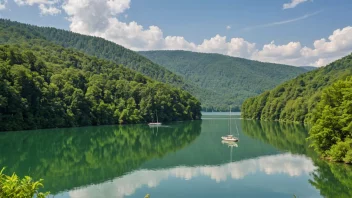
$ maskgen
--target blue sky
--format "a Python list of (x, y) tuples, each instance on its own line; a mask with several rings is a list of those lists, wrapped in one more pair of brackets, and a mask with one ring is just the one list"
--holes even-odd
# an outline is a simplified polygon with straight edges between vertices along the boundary
[(103, 37), (133, 50), (179, 49), (185, 50), (216, 53), (264, 61), (282, 63), (294, 65), (307, 65), (322, 66), (352, 52), (352, 0), (346, 0), (208, 0), (180, 0), (176, 1), (166, 0), (0, 0), (4, 6), (0, 6), (0, 17), (41, 26), (51, 26), (76, 32)]

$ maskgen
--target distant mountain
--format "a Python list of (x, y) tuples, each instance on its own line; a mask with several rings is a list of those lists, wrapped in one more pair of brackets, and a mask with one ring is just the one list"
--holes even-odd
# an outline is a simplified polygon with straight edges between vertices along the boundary
[(343, 80), (352, 75), (352, 54), (325, 66), (301, 75), (280, 85), (275, 88), (260, 95), (246, 100), (242, 106), (242, 116), (246, 118), (269, 120), (291, 121), (300, 122), (309, 122), (313, 119), (312, 115), (318, 102), (319, 102), (323, 90), (339, 80)]
[(190, 82), (202, 88), (214, 93), (215, 94), (202, 96), (194, 92), (192, 93), (201, 100), (203, 107), (212, 108), (219, 108), (224, 110), (228, 109), (230, 104), (234, 107), (239, 107), (246, 98), (254, 96), (274, 87), (279, 84), (285, 81), (293, 78), (308, 71), (303, 68), (270, 63), (266, 63), (239, 58), (232, 57), (218, 54), (210, 54), (185, 51), (141, 51), (139, 53), (156, 63), (181, 76), (188, 82)]
[(183, 78), (177, 75), (133, 51), (99, 37), (89, 36), (49, 27), (40, 27), (21, 23), (3, 19), (0, 19), (0, 44), (19, 44), (23, 42), (27, 42), (28, 40), (39, 39), (49, 41), (66, 48), (74, 48), (88, 55), (96, 56), (96, 57), (112, 61), (139, 72), (155, 80), (170, 84), (192, 93), (198, 93), (197, 95), (210, 95), (214, 94), (210, 91), (202, 89), (188, 82), (185, 82)]
[[(201, 106), (199, 101), (186, 91), (168, 84), (159, 82), (136, 71), (110, 60), (99, 59), (95, 56), (89, 56), (75, 49), (68, 49), (58, 45), (45, 38), (41, 31), (36, 31), (36, 27), (4, 20), (0, 20), (0, 44), (0, 66), (0, 131), (24, 130), (31, 129), (69, 127), (152, 122), (155, 118), (155, 112), (158, 111), (158, 117), (160, 122), (201, 119)], [(136, 69), (146, 67), (145, 71), (152, 71), (170, 74), (159, 78), (165, 80), (172, 79), (181, 81), (172, 81), (178, 85), (187, 85), (182, 78), (153, 63), (147, 59), (131, 51), (125, 50), (131, 57), (125, 57), (125, 61), (129, 60), (139, 65)], [(155, 66), (154, 70), (147, 70), (151, 64)], [(131, 67), (134, 63), (129, 63)]]
[(301, 68), (303, 68), (309, 71), (311, 71), (317, 69), (318, 69), (318, 67), (310, 66), (301, 66)]

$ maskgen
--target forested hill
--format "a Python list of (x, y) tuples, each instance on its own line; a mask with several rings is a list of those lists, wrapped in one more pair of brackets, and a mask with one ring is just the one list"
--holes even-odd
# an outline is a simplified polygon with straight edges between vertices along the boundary
[[(252, 97), (272, 88), (285, 81), (293, 78), (308, 71), (304, 69), (297, 67), (255, 61), (216, 54), (211, 54), (182, 51), (144, 51), (139, 53), (143, 55), (156, 63), (161, 65), (181, 76), (192, 83), (216, 93), (211, 104), (223, 104), (223, 108), (227, 109), (229, 105), (240, 106), (245, 99), (249, 97)], [(195, 93), (194, 93), (205, 105), (208, 101)]]
[(284, 83), (269, 91), (267, 91), (260, 95), (246, 100), (242, 106), (242, 117), (247, 118), (269, 120), (294, 121), (299, 122), (309, 122), (316, 119), (314, 116), (316, 105), (320, 100), (323, 89), (331, 85), (339, 80), (343, 80), (352, 75), (352, 54), (351, 54), (326, 66), (310, 72), (301, 75), (291, 80)]
[[(187, 92), (169, 85), (155, 81), (123, 66), (104, 60), (89, 56), (77, 51), (61, 47), (44, 40), (37, 39), (14, 45), (0, 45), (0, 131), (45, 128), (126, 123), (139, 123), (152, 121), (156, 110), (160, 121), (200, 119), (200, 102)], [(12, 35), (6, 35), (9, 39)]]
[(121, 64), (131, 69), (139, 72), (158, 81), (174, 85), (190, 92), (196, 92), (203, 93), (207, 91), (202, 90), (195, 86), (185, 82), (182, 77), (176, 75), (168, 70), (133, 51), (101, 38), (83, 35), (64, 30), (47, 27), (40, 27), (21, 23), (3, 19), (0, 19), (0, 44), (8, 44), (19, 43), (33, 39), (43, 39), (57, 44), (66, 48), (74, 48), (86, 54), (98, 57), (103, 59), (110, 60), (118, 64)]
[(318, 67), (310, 66), (301, 66), (301, 68), (303, 68), (309, 71), (311, 71), (317, 69), (318, 69)]

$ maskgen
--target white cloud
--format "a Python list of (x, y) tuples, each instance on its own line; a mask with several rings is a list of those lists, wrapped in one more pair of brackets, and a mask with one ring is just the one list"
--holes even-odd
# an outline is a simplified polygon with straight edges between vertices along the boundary
[(242, 30), (244, 30), (246, 31), (255, 29), (260, 28), (270, 27), (275, 26), (282, 25), (295, 22), (306, 19), (310, 17), (314, 16), (324, 11), (322, 10), (319, 11), (307, 14), (304, 15), (296, 18), (280, 21), (264, 24), (254, 26), (250, 27), (247, 27)]
[(291, 42), (285, 45), (278, 46), (273, 43), (264, 46), (262, 50), (257, 51), (253, 54), (252, 58), (257, 60), (287, 64), (296, 65), (324, 66), (338, 59), (351, 53), (352, 51), (352, 27), (349, 26), (342, 29), (338, 29), (333, 32), (333, 34), (328, 37), (328, 39), (323, 38), (315, 41), (313, 46), (315, 48), (304, 47), (303, 48), (299, 42)]
[[(68, 15), (71, 22), (70, 29), (75, 32), (93, 35), (111, 35), (111, 30), (116, 30), (118, 31), (114, 38), (118, 37), (122, 33), (127, 33), (132, 32), (136, 34), (138, 30), (143, 29), (143, 27), (136, 27), (139, 26), (135, 23), (129, 24), (122, 23), (118, 21), (115, 15), (123, 13), (127, 9), (129, 8), (130, 0), (67, 0), (62, 6), (65, 11)], [(126, 35), (127, 37), (131, 35)]]
[[(70, 198), (92, 197), (96, 198), (103, 197), (114, 197), (121, 198), (133, 195), (136, 191), (144, 186), (151, 188), (158, 186), (163, 180), (167, 180), (172, 177), (186, 180), (190, 180), (197, 177), (204, 176), (218, 183), (231, 179), (235, 180), (242, 179), (249, 175), (257, 173), (262, 173), (267, 175), (282, 174), (292, 177), (297, 177), (303, 175), (307, 175), (315, 170), (316, 168), (310, 159), (301, 155), (287, 154), (282, 154), (267, 156), (230, 163), (217, 166), (211, 166), (189, 167), (181, 166), (168, 169), (152, 170), (138, 170), (111, 181), (96, 185), (92, 185), (81, 189), (76, 189), (69, 192)], [(287, 189), (285, 185), (285, 191), (291, 191), (291, 189)]]
[(264, 45), (263, 49), (259, 53), (260, 56), (275, 57), (288, 58), (299, 57), (300, 53), (301, 45), (299, 42), (291, 42), (286, 45), (275, 45), (274, 41), (273, 40), (270, 44)]
[(286, 3), (283, 5), (283, 9), (287, 9), (294, 8), (298, 5), (302, 3), (309, 1), (307, 0), (291, 0), (291, 1), (290, 3)]
[(7, 0), (0, 0), (0, 10), (5, 10), (6, 8)]
[(42, 15), (56, 15), (62, 12), (61, 11), (61, 10), (55, 7), (49, 6), (43, 5), (45, 4), (40, 4), (39, 7), (40, 10)]
[(14, 0), (14, 2), (18, 5), (22, 6), (25, 5), (29, 5), (31, 6), (35, 4), (45, 4), (52, 5), (60, 2), (60, 0)]
[(176, 36), (167, 36), (165, 39), (165, 44), (164, 49), (175, 50), (179, 49), (183, 50), (196, 51), (197, 47), (196, 44), (188, 42), (184, 37)]
[(310, 64), (310, 66), (315, 66), (320, 67), (325, 66), (337, 59), (338, 58), (319, 58), (318, 60), (313, 63)]
[(202, 44), (197, 47), (198, 50), (202, 52), (210, 52), (223, 54), (227, 52), (228, 50), (228, 44), (226, 40), (226, 36), (224, 36), (216, 35), (216, 36), (208, 40), (205, 39)]
[(344, 54), (348, 52), (352, 51), (352, 27), (350, 26), (349, 26), (342, 29), (338, 29), (334, 31), (332, 35), (327, 39), (323, 38), (314, 42), (314, 49), (306, 48), (305, 47), (302, 51), (302, 55), (305, 56), (322, 56), (320, 55), (328, 56), (332, 56)]
[(228, 24), (226, 27), (227, 30), (230, 30), (231, 28), (230, 24), (229, 26)]
[(228, 43), (225, 36), (216, 35), (216, 36), (210, 39), (209, 40), (205, 39), (202, 44), (198, 45), (195, 51), (211, 53), (217, 53), (238, 57), (250, 57), (253, 52), (255, 51), (255, 43), (251, 43), (247, 41), (246, 41), (242, 38), (232, 38)]
[(14, 0), (15, 3), (20, 6), (24, 6), (29, 5), (29, 6), (38, 5), (39, 10), (41, 15), (56, 15), (62, 12), (61, 11), (61, 10), (54, 6), (57, 4), (61, 3), (61, 0)]
[(252, 59), (253, 59), (266, 62), (272, 62), (286, 64), (293, 65), (297, 65), (296, 61), (300, 59), (301, 53), (302, 46), (301, 46), (300, 42), (291, 42), (285, 45), (276, 45), (274, 41), (273, 41), (269, 44), (267, 44), (263, 46), (262, 50), (257, 50), (254, 54), (253, 52)]
[[(242, 38), (229, 38), (218, 34), (213, 37), (208, 39), (204, 39), (202, 43), (196, 44), (187, 40), (181, 36), (164, 36), (162, 30), (157, 26), (151, 26), (146, 28), (134, 21), (127, 23), (119, 21), (116, 15), (124, 13), (130, 6), (130, 0), (122, 0), (118, 1), (104, 0), (67, 0), (63, 6), (63, 8), (69, 16), (71, 22), (70, 29), (75, 32), (102, 37), (133, 50), (155, 50), (159, 49), (168, 50), (185, 50), (210, 53), (217, 53), (237, 57), (249, 58), (257, 60), (278, 63), (294, 65), (313, 65), (320, 66), (324, 63), (347, 54), (341, 50), (349, 51), (352, 46), (351, 39), (350, 27), (335, 31), (329, 38), (330, 41), (322, 40), (316, 41), (314, 45), (314, 49), (302, 46), (300, 42), (292, 42), (282, 45), (277, 45), (273, 42), (269, 44), (264, 45), (262, 49), (257, 49), (255, 43), (247, 41)], [(318, 11), (298, 18), (257, 26), (251, 28), (263, 27), (267, 27), (289, 23), (305, 19), (318, 14), (323, 11)]]
[(128, 23), (120, 22), (116, 16), (114, 15), (123, 13), (127, 9), (129, 8), (130, 2), (129, 0), (118, 1), (96, 0), (86, 0), (83, 2), (80, 0), (68, 0), (64, 3), (63, 8), (68, 15), (71, 22), (70, 29), (75, 32), (102, 37), (131, 49), (136, 50), (170, 49), (178, 49), (205, 52), (219, 53), (236, 56), (250, 57), (249, 53), (254, 50), (255, 44), (250, 43), (241, 38), (234, 38), (227, 42), (225, 37), (218, 35), (208, 40), (206, 38), (200, 46), (188, 41), (183, 37), (179, 36), (168, 36), (164, 37), (162, 30), (156, 26), (152, 26), (145, 28), (134, 21)]
[[(294, 41), (278, 45), (274, 41), (259, 48), (254, 42), (247, 41), (243, 38), (229, 38), (218, 34), (213, 37), (205, 39), (199, 44), (189, 41), (184, 36), (170, 35), (164, 35), (163, 31), (157, 26), (153, 25), (148, 27), (144, 27), (135, 21), (127, 23), (119, 21), (118, 16), (121, 15), (126, 16), (125, 11), (130, 8), (131, 0), (66, 0), (62, 1), (58, 0), (14, 0), (19, 5), (38, 5), (43, 15), (50, 14), (57, 14), (61, 11), (56, 7), (61, 4), (62, 9), (68, 16), (70, 23), (70, 30), (78, 33), (101, 37), (133, 50), (186, 50), (198, 52), (217, 53), (237, 57), (248, 58), (261, 61), (286, 64), (299, 66), (306, 65), (322, 66), (350, 53), (352, 50), (352, 27), (346, 27), (342, 29), (335, 30), (332, 35), (325, 39), (315, 40), (313, 48), (302, 46), (301, 42)], [(247, 28), (248, 29), (263, 27), (268, 27), (296, 22), (318, 14), (323, 11), (319, 11), (293, 19), (255, 26)], [(296, 6), (304, 1), (293, 1), (285, 7)], [(227, 29), (232, 28), (227, 25)]]

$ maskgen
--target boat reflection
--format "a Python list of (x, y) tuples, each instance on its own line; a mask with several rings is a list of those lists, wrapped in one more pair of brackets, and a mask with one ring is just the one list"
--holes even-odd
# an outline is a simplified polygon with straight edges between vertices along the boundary
[(236, 142), (232, 141), (230, 141), (222, 140), (222, 142), (221, 140), (222, 144), (227, 144), (229, 148), (230, 147), (238, 147), (238, 144)]

